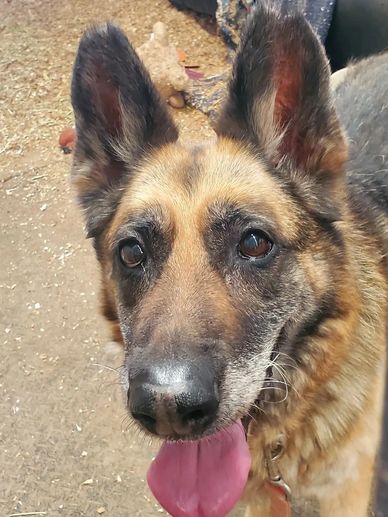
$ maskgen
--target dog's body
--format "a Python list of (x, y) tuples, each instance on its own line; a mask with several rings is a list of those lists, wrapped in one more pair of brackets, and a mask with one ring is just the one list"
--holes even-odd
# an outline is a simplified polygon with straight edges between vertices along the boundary
[[(265, 483), (269, 475), (264, 453), (282, 436), (287, 437), (284, 452), (276, 463), (297, 504), (306, 505), (306, 517), (317, 504), (322, 517), (366, 517), (373, 494), (372, 484), (379, 441), (384, 388), (387, 297), (388, 195), (388, 58), (386, 54), (354, 65), (336, 91), (336, 109), (349, 138), (349, 161), (342, 131), (330, 99), (328, 66), (319, 44), (301, 17), (283, 18), (262, 8), (248, 27), (237, 58), (229, 96), (217, 126), (218, 142), (193, 146), (177, 143), (177, 132), (148, 77), (123, 35), (113, 26), (91, 31), (81, 42), (73, 80), (73, 100), (77, 125), (74, 177), (103, 273), (104, 314), (112, 323), (115, 336), (126, 348), (125, 377), (131, 413), (148, 431), (166, 438), (200, 438), (249, 415), (248, 440), (252, 458), (251, 473), (246, 490), (249, 517), (271, 516), (270, 499)], [(190, 418), (183, 420), (180, 411), (191, 396)], [(194, 364), (200, 365), (189, 374), (194, 391), (183, 373)], [(176, 386), (186, 391), (184, 405)], [(206, 391), (206, 409), (199, 394)], [(147, 405), (141, 391), (147, 386)]]
[[(349, 160), (346, 167), (346, 183), (347, 201), (343, 219), (337, 225), (347, 243), (349, 260), (345, 275), (337, 285), (337, 303), (345, 312), (338, 317), (329, 318), (322, 327), (322, 332), (314, 338), (315, 353), (321, 349), (322, 356), (311, 362), (306, 393), (305, 379), (292, 382), (288, 397), (295, 401), (288, 416), (271, 407), (282, 421), (276, 429), (269, 423), (267, 432), (256, 432), (253, 425), (250, 441), (252, 449), (257, 452), (257, 476), (253, 476), (248, 487), (248, 500), (255, 500), (248, 515), (255, 516), (268, 515), (261, 509), (269, 504), (268, 492), (258, 493), (257, 488), (267, 476), (263, 454), (266, 446), (276, 439), (277, 433), (285, 432), (288, 438), (285, 456), (279, 462), (282, 475), (291, 486), (295, 495), (303, 500), (315, 499), (319, 501), (321, 516), (365, 516), (373, 495), (371, 489), (375, 465), (375, 457), (379, 442), (385, 373), (387, 270), (386, 258), (387, 248), (388, 171), (387, 166), (388, 140), (388, 55), (382, 55), (367, 59), (350, 67), (344, 82), (338, 88), (334, 96), (338, 114), (349, 138)], [(332, 365), (325, 370), (325, 355), (335, 354), (337, 372), (333, 376)]]

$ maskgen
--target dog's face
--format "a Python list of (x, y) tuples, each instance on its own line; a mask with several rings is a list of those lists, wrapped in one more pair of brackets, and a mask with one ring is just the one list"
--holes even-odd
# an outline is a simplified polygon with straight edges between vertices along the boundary
[(296, 362), (304, 356), (303, 340), (324, 317), (335, 310), (335, 287), (342, 265), (343, 243), (335, 223), (339, 218), (341, 170), (346, 154), (343, 138), (330, 101), (328, 67), (322, 49), (306, 22), (301, 17), (281, 19), (263, 8), (249, 23), (236, 60), (229, 94), (216, 129), (218, 139), (208, 144), (187, 146), (177, 141), (176, 129), (137, 56), (120, 31), (112, 25), (90, 31), (81, 42), (74, 73), (72, 94), (77, 126), (74, 178), (102, 269), (105, 315), (117, 325), (118, 335), (126, 347), (125, 377), (130, 411), (145, 429), (169, 438), (191, 438), (208, 434), (249, 413), (270, 375), (276, 393), (279, 356), (291, 356)]

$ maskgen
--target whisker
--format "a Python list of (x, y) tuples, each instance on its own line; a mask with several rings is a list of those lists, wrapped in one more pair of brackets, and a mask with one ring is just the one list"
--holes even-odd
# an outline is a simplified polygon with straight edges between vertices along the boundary
[[(253, 403), (252, 406), (252, 408), (257, 410), (259, 412), (267, 416), (267, 412), (263, 408), (259, 406), (255, 403)], [(249, 411), (248, 413), (251, 418), (253, 418)], [(256, 420), (255, 421), (256, 423)]]
[(277, 352), (277, 354), (275, 358), (271, 360), (270, 361), (269, 365), (271, 366), (276, 363), (277, 365), (278, 363), (276, 362), (279, 357), (279, 356), (283, 356), (287, 358), (288, 359), (290, 359), (291, 363), (295, 363), (293, 364), (283, 363), (285, 367), (286, 366), (292, 368), (297, 369), (299, 368), (295, 360), (287, 354), (282, 352)]
[(273, 366), (278, 372), (285, 382), (284, 383), (285, 390), (285, 394), (284, 398), (280, 401), (275, 401), (279, 403), (284, 402), (287, 400), (289, 394), (289, 390), (287, 380), (281, 368), (276, 364), (273, 365)]
[(114, 368), (109, 366), (98, 363), (92, 363), (91, 366), (95, 366), (100, 367), (109, 371), (112, 371), (116, 373), (120, 373), (120, 371), (119, 370), (123, 367), (121, 366), (117, 368)]
[(297, 395), (300, 398), (302, 398), (300, 394), (296, 388), (295, 387), (292, 381), (288, 378), (287, 377), (286, 372), (283, 366), (285, 366), (277, 363), (275, 367), (278, 371), (283, 373), (283, 377), (287, 382), (288, 387), (292, 389)]

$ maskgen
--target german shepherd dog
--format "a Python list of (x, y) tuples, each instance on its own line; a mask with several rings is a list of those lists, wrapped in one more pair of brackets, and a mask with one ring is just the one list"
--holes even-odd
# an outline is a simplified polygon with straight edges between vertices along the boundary
[(111, 23), (89, 30), (81, 41), (74, 69), (72, 92), (77, 138), (72, 176), (86, 219), (87, 235), (93, 239), (102, 274), (103, 312), (125, 350), (124, 381), (130, 415), (144, 431), (163, 439), (162, 450), (151, 466), (147, 480), (159, 501), (175, 517), (218, 517), (227, 514), (244, 491), (248, 517), (274, 516), (278, 503), (285, 503), (277, 515), (298, 515), (330, 517), (365, 517), (371, 509), (375, 463), (379, 446), (384, 389), (387, 297), (388, 175), (388, 55), (380, 55), (351, 66), (334, 99), (331, 92), (329, 66), (321, 44), (301, 14), (283, 15), (263, 6), (257, 8), (247, 25), (237, 53), (227, 97), (215, 128), (217, 139), (201, 144), (187, 144), (178, 140), (178, 131), (144, 67), (123, 33)]

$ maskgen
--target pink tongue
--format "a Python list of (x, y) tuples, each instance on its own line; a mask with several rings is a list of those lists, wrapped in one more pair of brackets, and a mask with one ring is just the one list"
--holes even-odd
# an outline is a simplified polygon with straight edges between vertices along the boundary
[(159, 503), (174, 517), (224, 517), (233, 507), (239, 499), (245, 486), (249, 472), (251, 459), (243, 427), (240, 421), (211, 436), (195, 442), (165, 442), (158, 455), (150, 466), (147, 477), (148, 484)]

